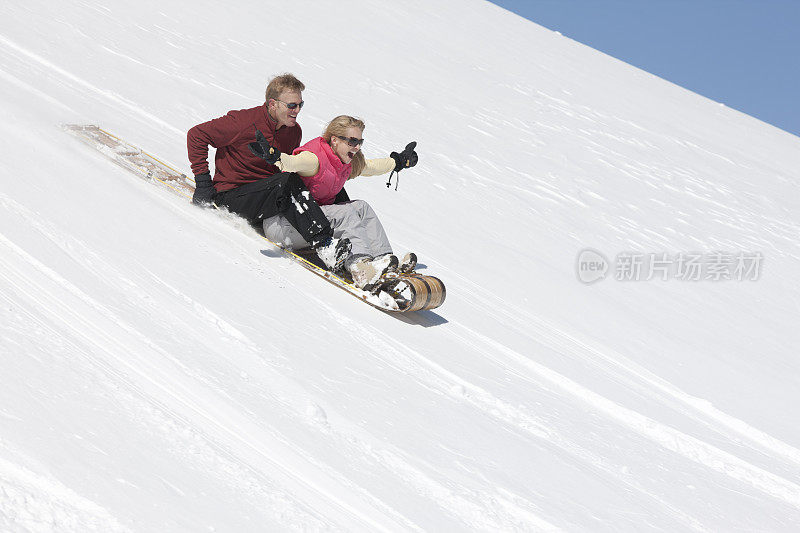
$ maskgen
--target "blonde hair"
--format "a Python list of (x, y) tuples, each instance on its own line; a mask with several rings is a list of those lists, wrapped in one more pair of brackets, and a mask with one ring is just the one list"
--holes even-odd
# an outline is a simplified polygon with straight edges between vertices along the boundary
[(281, 94), (285, 90), (302, 92), (306, 86), (291, 73), (286, 73), (273, 77), (268, 83), (265, 94), (265, 100), (267, 103), (271, 99), (277, 100)]
[[(341, 115), (334, 118), (327, 126), (323, 134), (323, 138), (329, 145), (333, 136), (346, 136), (347, 129), (351, 127), (355, 127), (359, 129), (363, 132), (365, 125), (363, 121), (354, 117), (345, 115)], [(364, 170), (366, 163), (363, 153), (360, 149), (351, 160), (351, 171), (350, 178), (358, 176)]]

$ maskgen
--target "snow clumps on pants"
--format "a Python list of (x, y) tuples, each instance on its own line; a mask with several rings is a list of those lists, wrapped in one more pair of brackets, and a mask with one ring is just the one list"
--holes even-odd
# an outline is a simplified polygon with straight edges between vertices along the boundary
[[(393, 252), (383, 227), (374, 211), (368, 203), (362, 200), (356, 200), (338, 204), (320, 206), (334, 231), (334, 238), (348, 238), (352, 245), (351, 252), (353, 258), (368, 256), (373, 257)], [(296, 250), (310, 247), (309, 243), (295, 230), (283, 216), (278, 215), (264, 220), (263, 227), (265, 235), (268, 239), (289, 249)]]

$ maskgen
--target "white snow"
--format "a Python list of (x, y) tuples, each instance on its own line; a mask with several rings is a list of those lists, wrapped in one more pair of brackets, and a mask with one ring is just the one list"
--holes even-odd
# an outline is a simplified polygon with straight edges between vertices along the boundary
[[(94, 2), (33, 0), (0, 7), (0, 531), (685, 531), (797, 531), (800, 527), (799, 337), (800, 139), (652, 76), (482, 1), (332, 2)], [(381, 158), (416, 139), (420, 164), (403, 172), (399, 190), (386, 189), (384, 176), (348, 182), (349, 195), (368, 200), (381, 217), (398, 254), (416, 251), (422, 271), (445, 280), (448, 300), (436, 311), (397, 317), (381, 313), (280, 257), (239, 220), (202, 209), (140, 180), (59, 130), (61, 123), (96, 123), (188, 173), (184, 133), (198, 122), (261, 103), (268, 78), (289, 70), (307, 83), (300, 121), (308, 141), (336, 114), (353, 114), (366, 120), (364, 155)], [(763, 255), (757, 280), (650, 280), (622, 281), (616, 258), (718, 253)], [(578, 258), (585, 251), (598, 268), (607, 260), (605, 278), (581, 282)]]

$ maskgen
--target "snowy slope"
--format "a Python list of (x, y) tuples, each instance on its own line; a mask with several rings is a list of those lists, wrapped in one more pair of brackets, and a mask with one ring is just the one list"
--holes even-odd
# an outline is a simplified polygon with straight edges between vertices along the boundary
[[(110, 2), (33, 0), (0, 6), (0, 531), (274, 531), (278, 530), (427, 531), (791, 531), (800, 529), (800, 396), (798, 259), (800, 139), (649, 75), (479, 0), (383, 2)], [(345, 112), (365, 118), (366, 156), (376, 158), (417, 139), (420, 165), (402, 174), (399, 191), (387, 190), (382, 178), (356, 180), (347, 190), (376, 207), (398, 252), (414, 249), (429, 272), (446, 280), (449, 299), (436, 311), (400, 318), (380, 313), (280, 258), (239, 221), (202, 210), (139, 180), (58, 130), (62, 122), (94, 122), (187, 171), (185, 131), (197, 122), (260, 103), (270, 75), (291, 70), (308, 84), (301, 119), (306, 140), (318, 135), (329, 118)], [(587, 247), (612, 258), (622, 253), (761, 253), (765, 259), (757, 281), (617, 281), (613, 276), (589, 286), (578, 281), (575, 258)]]

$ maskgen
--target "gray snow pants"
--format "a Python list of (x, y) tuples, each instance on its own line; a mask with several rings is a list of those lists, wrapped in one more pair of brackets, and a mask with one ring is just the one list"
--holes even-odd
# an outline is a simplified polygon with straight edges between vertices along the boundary
[[(352, 259), (365, 256), (375, 257), (393, 252), (384, 229), (377, 216), (369, 204), (361, 199), (348, 202), (320, 207), (330, 223), (336, 238), (348, 238), (351, 242)], [(265, 236), (272, 241), (292, 250), (297, 250), (310, 247), (310, 245), (290, 223), (281, 214), (264, 220), (263, 225)]]

